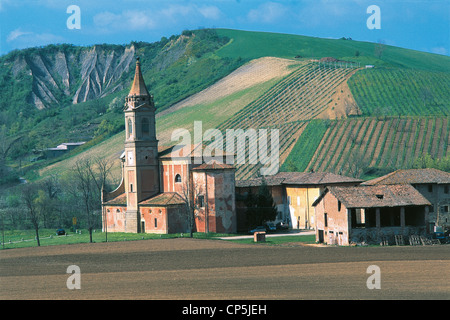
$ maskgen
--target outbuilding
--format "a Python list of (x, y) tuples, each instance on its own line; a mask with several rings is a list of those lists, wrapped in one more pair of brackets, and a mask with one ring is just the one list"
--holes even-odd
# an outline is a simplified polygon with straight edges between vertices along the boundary
[(407, 237), (411, 235), (427, 235), (426, 224), (430, 202), (411, 185), (404, 184), (400, 185), (387, 185), (340, 187), (328, 187), (313, 204), (316, 217), (316, 241), (321, 243), (341, 245), (362, 244), (378, 244), (382, 242), (393, 243), (396, 235)]

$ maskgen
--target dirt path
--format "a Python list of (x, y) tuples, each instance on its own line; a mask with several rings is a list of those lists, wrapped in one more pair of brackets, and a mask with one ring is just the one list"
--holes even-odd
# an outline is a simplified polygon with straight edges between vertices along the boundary
[[(1, 252), (0, 267), (0, 299), (199, 299), (412, 299), (450, 299), (449, 246), (421, 247), (377, 247), (371, 248), (331, 247), (246, 245), (217, 240), (171, 239), (113, 243), (101, 243), (30, 248), (8, 250)], [(379, 265), (381, 272), (381, 290), (369, 290), (366, 286), (368, 265)], [(69, 290), (65, 284), (69, 276), (66, 272), (68, 265), (79, 265), (81, 273), (81, 290)]]

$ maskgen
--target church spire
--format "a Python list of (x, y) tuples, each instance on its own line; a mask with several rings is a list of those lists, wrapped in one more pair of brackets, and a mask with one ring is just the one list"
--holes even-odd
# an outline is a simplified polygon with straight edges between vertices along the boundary
[(150, 96), (150, 95), (145, 84), (141, 71), (139, 58), (138, 56), (136, 63), (135, 75), (134, 79), (133, 84), (129, 93), (128, 96), (134, 96), (132, 95), (141, 96)]
[(127, 109), (133, 109), (141, 107), (145, 105), (148, 107), (154, 108), (153, 96), (149, 94), (142, 75), (139, 58), (138, 56), (136, 63), (135, 75), (133, 83), (130, 91), (128, 95), (125, 99), (126, 102), (125, 107)]

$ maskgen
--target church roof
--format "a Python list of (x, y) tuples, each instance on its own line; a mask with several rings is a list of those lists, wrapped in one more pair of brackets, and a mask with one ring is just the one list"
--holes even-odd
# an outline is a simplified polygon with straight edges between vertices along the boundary
[(139, 205), (146, 206), (162, 206), (175, 205), (184, 204), (186, 203), (182, 197), (182, 196), (175, 192), (165, 192), (152, 197), (148, 199), (144, 200), (139, 203)]
[(116, 197), (106, 202), (106, 204), (111, 205), (115, 205), (122, 206), (127, 205), (127, 200), (126, 193), (122, 193)]
[(234, 166), (228, 164), (220, 163), (216, 161), (213, 161), (209, 163), (204, 163), (199, 166), (192, 169), (193, 170), (197, 171), (208, 170), (217, 170), (234, 169)]
[(150, 95), (145, 84), (141, 71), (139, 58), (137, 58), (136, 65), (134, 80), (130, 91), (128, 95), (129, 96), (134, 96), (132, 95), (141, 96), (145, 95), (148, 96)]
[(184, 145), (180, 145), (176, 144), (168, 147), (158, 148), (159, 154), (159, 158), (162, 159), (185, 158), (190, 158), (203, 157), (203, 160), (207, 161), (210, 160), (214, 160), (214, 157), (218, 157), (222, 156), (225, 157), (228, 155), (233, 156), (233, 154), (230, 154), (225, 151), (215, 148), (212, 151), (211, 157), (206, 156), (205, 152), (206, 144), (197, 143), (197, 144)]
[[(165, 206), (185, 204), (183, 197), (179, 194), (175, 192), (164, 192), (151, 197), (140, 202), (139, 203), (140, 206)], [(126, 193), (122, 193), (113, 199), (109, 200), (104, 204), (110, 205), (123, 206), (127, 206), (127, 198)]]

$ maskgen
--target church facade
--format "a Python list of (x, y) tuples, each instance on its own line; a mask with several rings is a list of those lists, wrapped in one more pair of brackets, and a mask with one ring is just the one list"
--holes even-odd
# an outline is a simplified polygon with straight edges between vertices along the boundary
[(126, 136), (123, 153), (121, 157), (122, 167), (122, 179), (120, 184), (113, 192), (102, 192), (102, 227), (105, 232), (161, 233), (202, 232), (236, 233), (235, 186), (235, 168), (222, 162), (206, 161), (209, 159), (196, 159), (196, 148), (203, 148), (202, 145), (183, 146), (183, 150), (189, 152), (179, 152), (180, 146), (164, 147), (158, 146), (156, 135), (155, 107), (153, 97), (148, 91), (142, 75), (139, 59), (137, 59), (134, 80), (130, 92), (126, 98), (124, 111)]

